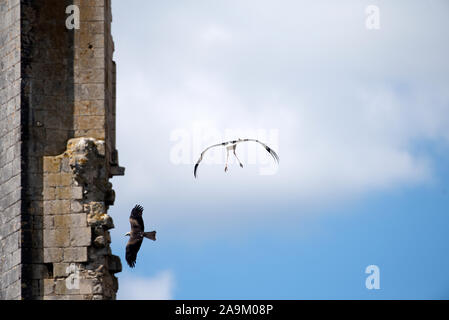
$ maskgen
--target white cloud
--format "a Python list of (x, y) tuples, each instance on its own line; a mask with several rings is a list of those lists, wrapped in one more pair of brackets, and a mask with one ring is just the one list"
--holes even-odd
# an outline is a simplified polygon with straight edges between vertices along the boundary
[(170, 271), (162, 271), (151, 278), (140, 276), (136, 276), (130, 273), (119, 274), (120, 284), (118, 295), (118, 299), (123, 300), (170, 300), (174, 298), (173, 292), (174, 288), (174, 274)]
[(200, 37), (203, 42), (207, 45), (211, 45), (224, 44), (231, 42), (232, 36), (228, 31), (221, 27), (215, 26), (212, 25), (204, 29)]
[[(127, 167), (126, 176), (117, 181), (117, 194), (128, 201), (150, 197), (152, 203), (176, 200), (186, 205), (216, 203), (224, 196), (234, 198), (236, 204), (242, 199), (259, 195), (257, 201), (269, 205), (276, 201), (292, 200), (319, 204), (375, 191), (424, 184), (434, 179), (432, 156), (413, 148), (415, 143), (423, 141), (449, 141), (449, 90), (448, 71), (449, 42), (443, 40), (449, 36), (449, 23), (444, 13), (448, 3), (434, 0), (431, 6), (420, 1), (379, 2), (382, 28), (378, 31), (368, 31), (365, 27), (365, 8), (370, 1), (231, 1), (217, 1), (212, 6), (206, 1), (180, 3), (176, 2), (159, 3), (140, 1), (138, 7), (116, 2), (114, 24), (118, 70), (118, 147), (122, 164)], [(192, 165), (175, 166), (170, 161), (171, 133), (178, 128), (189, 130), (198, 122), (205, 123), (223, 133), (226, 129), (269, 130), (274, 129), (279, 132), (280, 169), (276, 176), (259, 177), (257, 166), (249, 165), (243, 170), (234, 165), (225, 176), (222, 165), (205, 165), (200, 168), (201, 179), (193, 180)], [(180, 223), (203, 211), (195, 210), (189, 214), (172, 212)], [(126, 19), (132, 15), (133, 22)]]

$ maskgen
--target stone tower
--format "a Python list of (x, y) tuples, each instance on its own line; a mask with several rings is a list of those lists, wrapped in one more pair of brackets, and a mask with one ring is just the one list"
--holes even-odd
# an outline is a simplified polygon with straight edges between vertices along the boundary
[[(107, 215), (108, 207), (114, 203), (114, 192), (109, 180), (112, 176), (124, 174), (124, 168), (119, 167), (115, 141), (115, 64), (112, 60), (114, 45), (111, 35), (111, 0), (0, 0), (0, 299), (114, 299), (118, 288), (117, 279), (114, 274), (121, 271), (120, 258), (111, 254), (109, 229), (113, 228), (112, 218)], [(74, 5), (79, 9), (79, 26), (71, 29), (66, 26), (67, 19), (75, 12), (67, 8)]]

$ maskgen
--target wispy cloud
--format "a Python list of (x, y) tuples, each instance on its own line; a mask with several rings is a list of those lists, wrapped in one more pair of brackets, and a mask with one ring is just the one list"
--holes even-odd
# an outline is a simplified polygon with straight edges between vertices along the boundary
[[(131, 7), (117, 2), (115, 19), (118, 71), (118, 146), (121, 161), (128, 171), (116, 186), (119, 196), (130, 202), (150, 196), (154, 205), (165, 208), (172, 199), (191, 209), (188, 214), (180, 210), (171, 213), (181, 225), (195, 214), (211, 216), (194, 204), (216, 203), (225, 195), (238, 203), (257, 194), (257, 203), (269, 209), (272, 203), (291, 200), (320, 204), (382, 190), (420, 185), (434, 179), (432, 156), (413, 147), (421, 141), (441, 141), (447, 145), (449, 141), (449, 100), (447, 86), (449, 43), (441, 40), (448, 36), (447, 3), (435, 0), (431, 6), (419, 1), (382, 2), (379, 6), (383, 27), (377, 31), (368, 31), (365, 26), (365, 8), (369, 1), (318, 1), (310, 2), (285, 0), (281, 1), (215, 1), (213, 7), (206, 1), (164, 4), (142, 1)], [(279, 132), (280, 169), (276, 175), (260, 178), (257, 165), (246, 166), (243, 170), (233, 165), (225, 176), (222, 166), (204, 163), (199, 180), (193, 180), (192, 165), (175, 165), (170, 161), (171, 133), (178, 128), (189, 130), (199, 121), (224, 133), (226, 129), (273, 129)], [(246, 213), (231, 207), (227, 215)], [(126, 23), (127, 16), (133, 16), (138, 25)]]
[(119, 274), (120, 285), (118, 293), (118, 299), (123, 300), (170, 300), (174, 298), (174, 274), (170, 271), (166, 270), (159, 273), (152, 277), (136, 276), (128, 272), (127, 273)]

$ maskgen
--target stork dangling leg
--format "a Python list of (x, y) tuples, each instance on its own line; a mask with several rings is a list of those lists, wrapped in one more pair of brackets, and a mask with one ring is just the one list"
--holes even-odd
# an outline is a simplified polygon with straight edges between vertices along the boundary
[(224, 171), (227, 172), (228, 168), (229, 153), (229, 148), (227, 148), (227, 154), (225, 166)]
[(240, 165), (241, 168), (243, 168), (243, 165), (236, 154), (236, 145), (234, 145), (233, 148), (233, 152)]

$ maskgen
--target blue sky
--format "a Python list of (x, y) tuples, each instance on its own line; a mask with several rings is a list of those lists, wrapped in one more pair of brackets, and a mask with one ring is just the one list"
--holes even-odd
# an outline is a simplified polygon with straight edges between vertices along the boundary
[[(227, 1), (134, 1), (113, 2), (113, 35), (116, 46), (115, 59), (118, 67), (117, 110), (117, 141), (121, 165), (126, 166), (126, 175), (112, 180), (117, 195), (116, 204), (109, 210), (116, 227), (112, 232), (112, 250), (122, 258), (124, 270), (120, 275), (120, 299), (449, 299), (449, 238), (448, 229), (449, 175), (449, 42), (449, 5), (444, 1), (289, 1)], [(232, 162), (228, 173), (223, 173), (224, 153), (212, 152), (201, 166), (198, 180), (193, 179), (193, 165), (204, 146), (243, 135), (266, 141), (278, 152), (281, 159), (279, 170), (273, 165), (269, 156), (254, 146), (241, 147), (237, 152), (245, 165), (242, 169)], [(143, 204), (147, 229), (158, 230), (158, 241), (143, 243), (134, 271), (126, 267), (124, 257), (129, 211), (137, 203)], [(365, 267), (375, 264), (380, 268), (380, 291), (365, 288)], [(377, 5), (380, 15), (380, 30), (368, 30), (365, 25), (367, 5)]]

